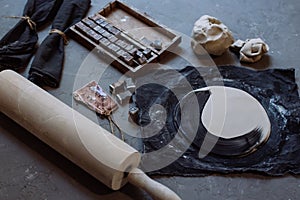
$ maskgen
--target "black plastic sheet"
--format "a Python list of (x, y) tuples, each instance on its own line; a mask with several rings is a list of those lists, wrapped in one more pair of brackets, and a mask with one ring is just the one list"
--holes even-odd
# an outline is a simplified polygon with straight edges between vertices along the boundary
[[(258, 148), (255, 152), (243, 157), (224, 157), (211, 153), (203, 158), (198, 158), (199, 146), (194, 144), (199, 142), (197, 142), (198, 135), (206, 131), (202, 124), (200, 123), (194, 143), (189, 146), (188, 150), (173, 163), (163, 168), (149, 173), (153, 175), (203, 176), (213, 173), (231, 173), (252, 172), (276, 176), (283, 175), (287, 173), (296, 174), (300, 174), (300, 102), (297, 85), (295, 82), (295, 69), (271, 69), (263, 71), (256, 71), (234, 66), (223, 66), (216, 68), (209, 68), (205, 67), (201, 68), (187, 67), (179, 71), (183, 78), (176, 79), (169, 75), (171, 70), (155, 70), (137, 78), (137, 83), (140, 87), (137, 90), (135, 96), (136, 104), (140, 109), (138, 121), (139, 125), (143, 127), (152, 123), (149, 114), (149, 108), (154, 104), (159, 104), (165, 108), (167, 112), (165, 126), (160, 130), (159, 134), (143, 139), (145, 147), (145, 153), (152, 152), (167, 146), (169, 142), (173, 140), (178, 131), (174, 125), (174, 115), (172, 111), (180, 100), (174, 96), (172, 90), (184, 87), (183, 80), (187, 79), (193, 90), (204, 87), (209, 83), (211, 85), (222, 83), (226, 86), (233, 87), (246, 91), (257, 99), (265, 109), (269, 117), (272, 126), (269, 140)], [(209, 94), (203, 93), (198, 98), (200, 111), (204, 106)], [(165, 80), (160, 84), (142, 84), (146, 82), (151, 83), (156, 80)], [(161, 154), (157, 157), (152, 159), (162, 159)], [(171, 154), (163, 156), (173, 156)]]
[[(62, 72), (64, 59), (64, 37), (57, 33), (50, 33), (45, 39), (40, 46), (33, 61), (29, 74), (29, 79), (39, 85), (47, 85), (51, 87), (58, 87), (60, 80)], [(68, 28), (82, 19), (86, 14), (90, 6), (91, 0), (64, 0), (53, 22), (52, 26), (52, 30), (56, 29), (62, 32), (62, 33), (66, 32)]]
[(23, 16), (7, 16), (14, 18), (22, 18), (0, 41), (0, 70), (8, 69), (17, 70), (23, 68), (27, 66), (35, 50), (36, 44), (37, 46), (38, 36), (36, 31), (49, 22), (53, 19), (57, 12), (63, 0), (28, 0), (26, 4), (23, 12)]

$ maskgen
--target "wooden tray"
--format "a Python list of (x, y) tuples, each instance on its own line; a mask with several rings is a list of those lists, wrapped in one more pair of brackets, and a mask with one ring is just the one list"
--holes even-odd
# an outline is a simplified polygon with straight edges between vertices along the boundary
[[(72, 37), (90, 49), (97, 48), (102, 55), (113, 60), (112, 64), (120, 70), (123, 71), (128, 71), (135, 72), (145, 66), (149, 63), (157, 61), (162, 56), (171, 49), (178, 45), (181, 41), (181, 36), (177, 35), (164, 26), (157, 23), (146, 15), (139, 12), (135, 9), (128, 6), (122, 2), (118, 1), (115, 1), (108, 4), (101, 10), (97, 13), (84, 19), (70, 28)], [(121, 32), (117, 35), (117, 37), (136, 47), (139, 51), (143, 52), (145, 49), (149, 51), (151, 50), (151, 56), (147, 56), (147, 59), (143, 62), (139, 62), (134, 59), (134, 65), (130, 64), (119, 57), (119, 55), (104, 46), (95, 39), (91, 39), (91, 37), (83, 31), (78, 29), (79, 25), (86, 22), (86, 20), (95, 20), (97, 19), (104, 20)], [(161, 47), (156, 47), (160, 42)]]

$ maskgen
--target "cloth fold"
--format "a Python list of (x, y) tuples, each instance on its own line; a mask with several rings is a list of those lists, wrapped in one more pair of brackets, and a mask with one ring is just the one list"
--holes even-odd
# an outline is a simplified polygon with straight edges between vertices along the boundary
[(23, 15), (19, 17), (13, 16), (8, 18), (20, 18), (20, 20), (0, 41), (0, 71), (7, 69), (17, 70), (23, 68), (27, 66), (32, 56), (35, 51), (38, 40), (38, 36), (36, 31), (40, 29), (44, 25), (52, 20), (56, 14), (63, 0), (28, 0), (24, 8)]
[(69, 27), (81, 20), (86, 14), (90, 6), (91, 0), (64, 0), (53, 22), (52, 26), (52, 30), (60, 30), (49, 34), (41, 44), (37, 52), (30, 69), (28, 79), (37, 84), (38, 85), (47, 85), (51, 87), (58, 87), (61, 77), (62, 72), (65, 53), (64, 52), (64, 45), (65, 39), (60, 32), (65, 33)]

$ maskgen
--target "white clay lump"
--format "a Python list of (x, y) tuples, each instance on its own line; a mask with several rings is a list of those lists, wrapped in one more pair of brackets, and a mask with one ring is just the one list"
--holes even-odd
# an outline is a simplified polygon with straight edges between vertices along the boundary
[(240, 52), (240, 61), (244, 62), (248, 62), (252, 63), (261, 60), (262, 56), (269, 51), (269, 47), (262, 39), (258, 38), (254, 39), (250, 39), (246, 40), (244, 45), (241, 49)]
[(246, 41), (238, 40), (233, 44), (232, 44), (230, 48), (232, 52), (239, 53), (240, 55), (240, 61), (243, 62), (253, 63), (258, 61), (261, 60), (262, 56), (269, 51), (269, 46), (260, 38), (256, 38), (254, 39), (247, 39)]
[(223, 54), (230, 46), (234, 41), (232, 34), (228, 28), (221, 21), (214, 17), (207, 15), (205, 15), (199, 18), (195, 23), (192, 32), (192, 38), (191, 45), (194, 52), (198, 55), (203, 55), (207, 53), (218, 56)]

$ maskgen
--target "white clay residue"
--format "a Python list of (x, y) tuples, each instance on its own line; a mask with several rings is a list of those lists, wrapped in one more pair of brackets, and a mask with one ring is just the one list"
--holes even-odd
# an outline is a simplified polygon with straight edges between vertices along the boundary
[(274, 99), (270, 99), (270, 103), (277, 111), (283, 119), (284, 120), (284, 124), (288, 123), (287, 122), (287, 120), (286, 115), (288, 111), (282, 106), (277, 104), (276, 103)]
[[(214, 17), (212, 17), (208, 15), (204, 15), (199, 19), (195, 22), (194, 27), (192, 33), (192, 37), (193, 39), (191, 43), (194, 52), (198, 55), (204, 55), (206, 52), (212, 55), (216, 55), (218, 56), (223, 54), (230, 46), (234, 41), (234, 39), (230, 31), (229, 30), (221, 21)], [(203, 50), (205, 49), (206, 51)]]

